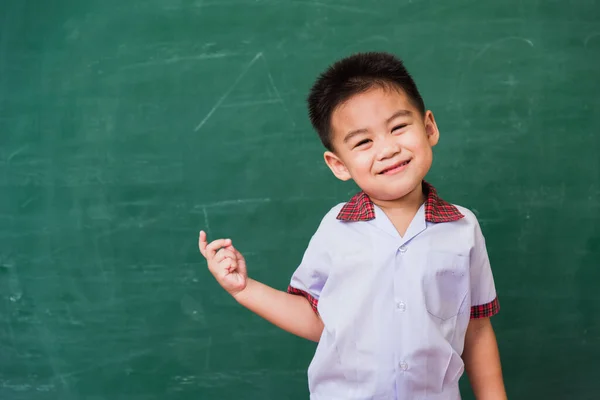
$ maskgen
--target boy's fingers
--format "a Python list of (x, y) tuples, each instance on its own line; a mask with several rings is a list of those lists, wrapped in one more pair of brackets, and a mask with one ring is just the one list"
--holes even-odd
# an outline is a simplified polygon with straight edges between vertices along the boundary
[(231, 244), (231, 240), (229, 239), (219, 239), (212, 242), (206, 246), (206, 257), (209, 258), (213, 258), (218, 250)]
[(241, 253), (235, 248), (232, 245), (231, 247), (237, 259), (243, 259), (243, 257)]
[(199, 247), (200, 251), (203, 256), (206, 256), (206, 246), (207, 248), (206, 234), (204, 231), (200, 231), (199, 240)]
[(230, 273), (237, 270), (238, 267), (236, 263), (230, 260), (227, 260), (220, 263), (221, 270), (220, 273), (223, 273), (223, 271)]
[(214, 258), (215, 262), (220, 262), (225, 259), (228, 258), (235, 260), (235, 254), (231, 251), (224, 248), (223, 248), (217, 252)]

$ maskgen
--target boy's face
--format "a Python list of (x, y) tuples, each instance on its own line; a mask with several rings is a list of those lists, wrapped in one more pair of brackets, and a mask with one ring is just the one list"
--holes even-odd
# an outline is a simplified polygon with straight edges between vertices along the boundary
[(375, 201), (391, 201), (399, 199), (414, 191), (419, 185), (429, 170), (432, 162), (432, 147), (438, 143), (439, 132), (432, 113), (428, 110), (423, 117), (401, 89), (375, 87), (363, 93), (355, 95), (335, 109), (331, 117), (332, 140), (334, 152), (325, 152), (325, 160), (335, 176), (342, 180), (352, 180)]

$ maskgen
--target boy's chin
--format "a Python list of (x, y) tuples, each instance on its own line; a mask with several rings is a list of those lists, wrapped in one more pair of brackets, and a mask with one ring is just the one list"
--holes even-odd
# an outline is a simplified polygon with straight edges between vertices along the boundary
[(381, 201), (395, 201), (404, 198), (412, 193), (419, 187), (420, 187), (421, 181), (420, 181), (395, 185), (388, 185), (384, 188), (374, 188), (369, 194), (371, 197)]

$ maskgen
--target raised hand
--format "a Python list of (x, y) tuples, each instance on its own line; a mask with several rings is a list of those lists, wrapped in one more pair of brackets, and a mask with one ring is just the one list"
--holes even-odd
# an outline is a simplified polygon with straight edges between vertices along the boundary
[(199, 248), (201, 253), (206, 259), (208, 263), (208, 268), (219, 284), (229, 293), (234, 297), (246, 288), (247, 282), (247, 272), (245, 260), (240, 252), (234, 248), (230, 239), (217, 239), (208, 244), (207, 240), (207, 236), (204, 231), (200, 231), (199, 244)]

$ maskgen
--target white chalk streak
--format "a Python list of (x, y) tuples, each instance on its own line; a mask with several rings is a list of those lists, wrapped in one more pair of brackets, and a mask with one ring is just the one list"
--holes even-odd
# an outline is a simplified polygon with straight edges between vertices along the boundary
[(205, 213), (207, 208), (223, 207), (228, 206), (234, 206), (254, 204), (261, 204), (270, 202), (272, 200), (269, 198), (253, 198), (249, 199), (243, 199), (227, 200), (216, 202), (204, 204), (197, 205), (193, 208), (198, 209), (203, 209), (203, 213)]
[(121, 69), (126, 70), (140, 68), (149, 67), (157, 65), (166, 65), (173, 64), (181, 62), (190, 61), (197, 61), (202, 60), (217, 59), (236, 56), (238, 54), (226, 53), (215, 53), (211, 54), (201, 54), (193, 56), (185, 56), (183, 57), (177, 56), (165, 59), (156, 60), (128, 65)]
[(205, 229), (206, 232), (208, 236), (212, 236), (212, 234), (210, 228), (208, 215), (206, 207), (202, 207), (204, 217)]
[(270, 72), (269, 65), (266, 59), (263, 55), (263, 59), (265, 63), (265, 65), (267, 69), (267, 73), (269, 81), (277, 97), (280, 101), (284, 109), (287, 114), (289, 119), (292, 123), (292, 124), (295, 128), (296, 125), (278, 89)]
[(240, 74), (236, 79), (229, 89), (221, 96), (217, 102), (200, 123), (196, 127), (193, 131), (199, 131), (204, 125), (212, 115), (221, 105), (224, 101), (231, 93), (243, 78), (250, 69), (262, 55), (262, 52), (259, 52), (244, 68)]

